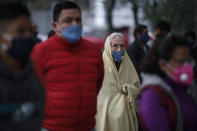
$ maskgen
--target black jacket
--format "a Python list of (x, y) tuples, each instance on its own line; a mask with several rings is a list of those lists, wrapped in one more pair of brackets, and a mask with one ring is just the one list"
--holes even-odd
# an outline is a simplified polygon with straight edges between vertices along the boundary
[(44, 97), (45, 99), (44, 91), (40, 84), (40, 83), (35, 75), (32, 65), (32, 61), (29, 61), (24, 67), (24, 69), (19, 73), (14, 73), (8, 70), (4, 65), (0, 64), (0, 131), (39, 131), (41, 130), (44, 111)]
[[(138, 75), (140, 74), (140, 70), (142, 61), (146, 54), (146, 53), (141, 45), (136, 41), (130, 45), (127, 49), (127, 51), (128, 55), (133, 63), (138, 73)], [(146, 44), (145, 46), (148, 51), (148, 47)]]
[(193, 45), (195, 46), (189, 48), (191, 57), (192, 57), (195, 63), (194, 70), (194, 76), (196, 84), (197, 82), (197, 44)]

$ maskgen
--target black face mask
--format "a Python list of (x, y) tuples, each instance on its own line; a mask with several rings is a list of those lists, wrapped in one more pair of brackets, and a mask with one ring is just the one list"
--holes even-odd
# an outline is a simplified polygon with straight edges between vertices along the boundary
[(191, 42), (193, 41), (189, 42), (188, 41), (188, 46), (191, 47), (195, 45), (195, 42)]
[(35, 39), (34, 39), (30, 37), (26, 38), (25, 37), (21, 37), (19, 38), (15, 38), (12, 40), (12, 44), (11, 48), (8, 49), (7, 53), (14, 59), (18, 61), (27, 61), (25, 60), (29, 59), (31, 51), (32, 51), (34, 45), (36, 44)]

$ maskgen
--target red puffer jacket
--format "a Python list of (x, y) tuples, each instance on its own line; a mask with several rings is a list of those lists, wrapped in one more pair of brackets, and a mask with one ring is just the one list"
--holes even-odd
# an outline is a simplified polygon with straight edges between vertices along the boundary
[(45, 86), (47, 99), (46, 104), (46, 110), (43, 128), (54, 131), (88, 131), (94, 128), (95, 124), (95, 120), (97, 95), (101, 87), (103, 78), (103, 63), (101, 53), (97, 47), (96, 49), (96, 45), (86, 40), (82, 39), (77, 44), (71, 44), (62, 39), (56, 35), (55, 35), (44, 42), (36, 45), (32, 53), (32, 57), (34, 61), (34, 65), (37, 73), (42, 82)]

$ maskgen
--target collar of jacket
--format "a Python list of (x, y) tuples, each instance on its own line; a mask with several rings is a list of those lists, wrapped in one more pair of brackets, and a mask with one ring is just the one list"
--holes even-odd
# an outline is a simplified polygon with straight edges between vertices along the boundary
[(172, 92), (172, 90), (168, 84), (159, 76), (155, 74), (147, 74), (142, 72), (141, 75), (141, 76), (143, 80), (141, 86), (141, 88), (143, 88), (148, 85), (155, 85), (160, 86), (169, 92)]

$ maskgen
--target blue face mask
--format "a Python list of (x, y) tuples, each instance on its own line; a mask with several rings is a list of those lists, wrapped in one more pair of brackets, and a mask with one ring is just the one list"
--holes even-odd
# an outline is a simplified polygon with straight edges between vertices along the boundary
[(188, 42), (188, 44), (191, 48), (195, 43), (193, 42)]
[(20, 38), (14, 38), (12, 41), (12, 45), (7, 51), (8, 55), (9, 55), (14, 59), (18, 61), (27, 61), (25, 60), (29, 59), (31, 51), (32, 51), (34, 45), (36, 44), (35, 39), (31, 38), (32, 37), (24, 38), (26, 37), (22, 37)]
[(75, 24), (67, 28), (62, 30), (62, 34), (65, 39), (69, 42), (71, 43), (75, 43), (79, 41), (81, 39), (82, 33), (82, 28), (79, 26)]
[(112, 52), (112, 57), (115, 63), (120, 63), (123, 57), (124, 53), (124, 51), (116, 51)]
[(140, 39), (143, 43), (147, 43), (150, 38), (148, 34), (142, 34), (140, 38)]

